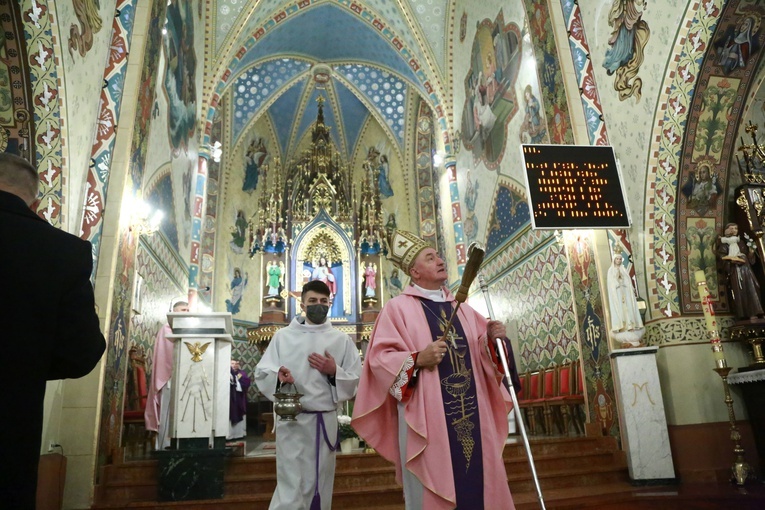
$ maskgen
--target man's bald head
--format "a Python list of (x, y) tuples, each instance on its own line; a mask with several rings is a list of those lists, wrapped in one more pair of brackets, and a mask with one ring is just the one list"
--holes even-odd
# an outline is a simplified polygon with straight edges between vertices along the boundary
[(8, 192), (18, 196), (29, 206), (34, 203), (37, 198), (38, 192), (39, 178), (36, 169), (25, 159), (13, 154), (7, 153), (0, 153), (0, 190)]

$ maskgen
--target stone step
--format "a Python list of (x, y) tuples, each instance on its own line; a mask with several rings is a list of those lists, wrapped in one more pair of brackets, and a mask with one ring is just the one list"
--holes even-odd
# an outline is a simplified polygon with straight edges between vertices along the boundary
[[(614, 438), (608, 437), (561, 437), (557, 438), (549, 438), (541, 439), (533, 438), (529, 440), (530, 445), (533, 455), (565, 455), (569, 456), (578, 453), (604, 451), (613, 451), (617, 450), (617, 444)], [(511, 458), (520, 455), (525, 455), (526, 450), (522, 441), (520, 438), (514, 438), (504, 447), (503, 454), (505, 458)]]
[[(276, 484), (275, 457), (232, 457), (226, 462), (224, 500), (208, 502), (157, 503), (157, 464), (154, 459), (104, 466), (97, 488), (94, 508), (121, 508), (127, 504), (132, 508), (214, 508), (224, 502), (227, 510), (231, 508), (266, 509)], [(580, 438), (548, 438), (532, 441), (531, 446), (542, 491), (556, 491), (571, 487), (594, 486), (619, 486), (629, 488), (625, 454), (616, 449), (616, 442), (611, 438)], [(403, 491), (395, 482), (395, 470), (392, 464), (376, 454), (359, 453), (339, 454), (337, 460), (333, 508), (356, 508), (390, 510), (401, 507), (403, 503)], [(519, 440), (508, 444), (503, 453), (511, 492), (522, 501), (534, 502), (536, 492), (529, 467), (525, 449)]]
[[(548, 472), (537, 471), (539, 483), (542, 491), (555, 489), (594, 485), (604, 485), (623, 482), (628, 483), (629, 477), (627, 468), (621, 469), (615, 469), (611, 466), (593, 466), (585, 471), (574, 471), (568, 470)], [(508, 482), (512, 493), (535, 493), (536, 489), (531, 474), (525, 475), (508, 476)]]
[[(186, 510), (211, 510), (215, 509), (254, 510), (267, 510), (272, 496), (272, 492), (266, 493), (240, 495), (227, 493), (223, 500), (215, 500), (168, 502), (147, 501), (125, 500), (94, 505), (93, 509), (115, 509), (128, 508), (133, 509), (156, 510), (175, 508)], [(359, 489), (333, 490), (332, 508), (339, 509), (392, 510), (404, 508), (403, 493), (401, 487), (394, 485)], [(374, 506), (370, 506), (370, 502), (374, 502)]]
[[(571, 471), (580, 472), (586, 471), (592, 466), (610, 466), (616, 469), (626, 468), (626, 462), (618, 452), (591, 452), (568, 457), (562, 457), (558, 455), (534, 455), (534, 464), (537, 472)], [(526, 475), (531, 476), (530, 466), (527, 457), (524, 452), (523, 456), (510, 459), (505, 458), (505, 466), (509, 477), (515, 475)]]

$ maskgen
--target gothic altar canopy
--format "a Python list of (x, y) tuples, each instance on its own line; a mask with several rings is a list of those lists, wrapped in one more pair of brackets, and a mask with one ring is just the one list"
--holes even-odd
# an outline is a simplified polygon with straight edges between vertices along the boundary
[(311, 280), (322, 280), (331, 288), (330, 320), (364, 329), (382, 305), (382, 295), (377, 291), (375, 277), (367, 268), (379, 267), (381, 258), (386, 250), (385, 231), (383, 227), (377, 169), (365, 163), (361, 179), (352, 180), (353, 172), (332, 145), (331, 128), (325, 124), (323, 110), (324, 98), (320, 95), (317, 101), (317, 117), (312, 130), (310, 147), (295, 161), (284, 163), (276, 159), (262, 169), (261, 179), (264, 186), (256, 216), (251, 223), (251, 237), (250, 256), (262, 258), (263, 294), (259, 327), (249, 331), (249, 338), (263, 348), (274, 332), (300, 312), (299, 298), (302, 285)]

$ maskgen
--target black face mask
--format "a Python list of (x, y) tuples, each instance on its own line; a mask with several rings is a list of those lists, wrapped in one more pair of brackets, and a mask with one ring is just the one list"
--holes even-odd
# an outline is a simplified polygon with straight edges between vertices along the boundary
[(328, 305), (315, 304), (317, 305), (310, 305), (306, 306), (306, 316), (312, 323), (317, 324), (321, 324), (325, 322), (329, 309)]

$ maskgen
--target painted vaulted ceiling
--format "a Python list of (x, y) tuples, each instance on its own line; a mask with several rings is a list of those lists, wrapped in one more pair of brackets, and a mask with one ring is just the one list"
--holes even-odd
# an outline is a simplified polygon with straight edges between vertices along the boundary
[[(391, 142), (403, 151), (407, 101), (414, 95), (426, 97), (443, 84), (448, 71), (447, 41), (453, 0), (296, 0), (289, 2), (274, 0), (217, 0), (212, 29), (214, 68), (229, 70), (231, 75), (225, 92), (233, 103), (232, 133), (234, 144), (241, 143), (256, 120), (268, 115), (278, 137), (281, 155), (292, 155), (315, 119), (315, 100), (319, 94), (325, 98), (325, 119), (333, 128), (333, 140), (337, 148), (349, 159), (354, 153), (362, 127), (371, 116), (382, 126)], [(312, 71), (319, 63), (331, 68), (331, 78), (326, 85), (316, 83)], [(413, 60), (419, 64), (416, 69), (410, 64)]]

